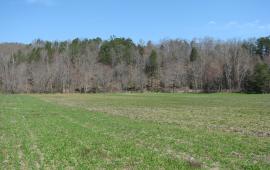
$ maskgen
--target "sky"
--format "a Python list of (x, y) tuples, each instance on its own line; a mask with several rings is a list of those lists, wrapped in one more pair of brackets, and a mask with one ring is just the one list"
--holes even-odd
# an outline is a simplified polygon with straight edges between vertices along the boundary
[(270, 0), (0, 0), (0, 42), (12, 42), (29, 43), (36, 39), (48, 40), (52, 41), (57, 40), (70, 40), (76, 38), (91, 38), (100, 37), (105, 40), (113, 36), (131, 38), (136, 42), (140, 40), (158, 42), (164, 39), (177, 39), (177, 38), (190, 40), (196, 38), (210, 37), (223, 40), (236, 38), (243, 39), (270, 35)]

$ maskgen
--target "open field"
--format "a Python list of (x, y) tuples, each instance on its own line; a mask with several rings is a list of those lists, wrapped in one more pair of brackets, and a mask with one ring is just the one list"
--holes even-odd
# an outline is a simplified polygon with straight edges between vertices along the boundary
[(115, 169), (189, 169), (199, 167), (203, 169), (268, 169), (270, 165), (270, 95), (222, 94), (159, 94), (155, 93), (137, 94), (63, 94), (29, 95), (0, 95), (0, 169)]

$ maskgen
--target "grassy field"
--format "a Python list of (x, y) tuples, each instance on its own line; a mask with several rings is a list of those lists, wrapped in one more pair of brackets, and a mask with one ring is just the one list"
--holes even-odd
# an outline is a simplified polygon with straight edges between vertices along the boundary
[(158, 94), (154, 93), (138, 94), (127, 94), (58, 94), (36, 95), (0, 95), (0, 169), (190, 169), (198, 167), (202, 169), (269, 169), (270, 165), (270, 95), (220, 94)]

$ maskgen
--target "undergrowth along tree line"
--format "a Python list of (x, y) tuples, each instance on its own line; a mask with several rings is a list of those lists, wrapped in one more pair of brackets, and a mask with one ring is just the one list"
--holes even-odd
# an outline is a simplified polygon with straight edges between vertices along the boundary
[(203, 91), (207, 92), (230, 91), (257, 93), (270, 93), (270, 36), (257, 39), (241, 40), (233, 40), (221, 41), (210, 38), (196, 39), (189, 41), (177, 39), (173, 40), (164, 40), (157, 44), (150, 42), (145, 43), (141, 41), (136, 44), (131, 39), (112, 37), (108, 40), (102, 40), (101, 38), (89, 39), (75, 39), (71, 41), (57, 41), (53, 42), (47, 41), (37, 40), (30, 44), (6, 43), (0, 44), (0, 90), (3, 92), (15, 93), (30, 92), (52, 93), (57, 92), (65, 93), (72, 92), (109, 92), (132, 91), (159, 91), (166, 92), (189, 91)]

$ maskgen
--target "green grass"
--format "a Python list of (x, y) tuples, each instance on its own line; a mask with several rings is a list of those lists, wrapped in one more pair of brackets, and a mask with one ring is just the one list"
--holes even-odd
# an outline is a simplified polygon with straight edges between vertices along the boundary
[(194, 163), (190, 161), (191, 157), (200, 163), (202, 169), (269, 169), (270, 165), (270, 95), (220, 94), (159, 94), (155, 93), (137, 94), (59, 94), (37, 95), (0, 95), (0, 169), (192, 169)]

